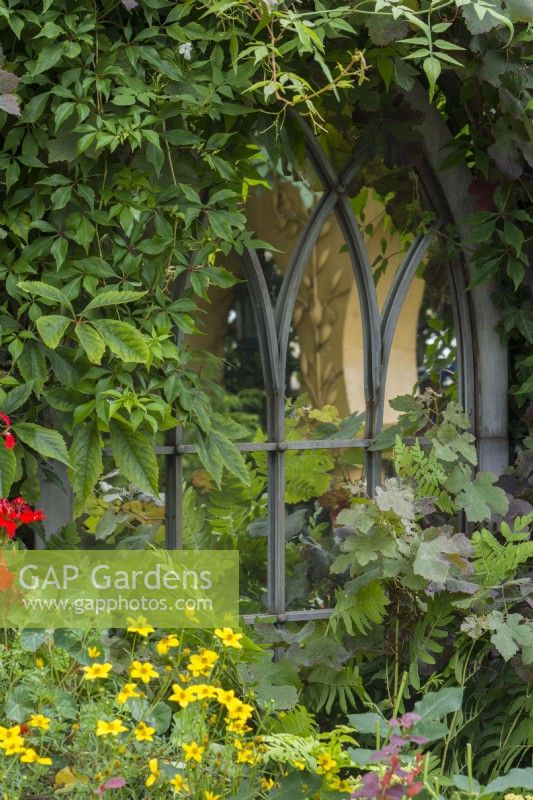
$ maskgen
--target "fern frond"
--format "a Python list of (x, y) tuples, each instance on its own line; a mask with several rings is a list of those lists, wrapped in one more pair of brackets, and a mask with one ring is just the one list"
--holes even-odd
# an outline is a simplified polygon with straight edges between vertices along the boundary
[(515, 543), (508, 538), (502, 545), (488, 529), (482, 529), (473, 533), (472, 540), (474, 548), (474, 573), (477, 579), (482, 585), (487, 587), (499, 585), (515, 574), (519, 566), (533, 557), (533, 541), (523, 541)]
[(329, 623), (335, 632), (341, 623), (348, 634), (353, 637), (357, 631), (364, 635), (375, 625), (382, 624), (389, 599), (380, 581), (374, 580), (351, 593), (348, 584), (336, 593), (336, 604)]
[(287, 712), (282, 716), (278, 716), (275, 720), (269, 732), (274, 734), (283, 733), (303, 737), (315, 736), (318, 728), (318, 725), (313, 714), (308, 711), (303, 705), (298, 705), (292, 710)]
[(410, 637), (409, 646), (409, 676), (411, 684), (416, 690), (420, 690), (420, 678), (419, 671), (421, 663), (432, 666), (436, 663), (435, 656), (440, 655), (444, 649), (441, 642), (447, 638), (454, 616), (449, 597), (445, 593), (441, 593), (429, 600), (426, 613), (416, 624)]
[(315, 667), (307, 678), (310, 685), (309, 699), (318, 712), (323, 709), (330, 714), (334, 704), (338, 704), (343, 713), (347, 713), (355, 707), (356, 701), (356, 696), (362, 697), (364, 693), (363, 683), (357, 667), (346, 666), (340, 670), (336, 671), (326, 667)]
[(417, 439), (414, 445), (407, 445), (397, 436), (394, 449), (394, 463), (396, 472), (399, 476), (414, 481), (418, 498), (434, 497), (436, 505), (444, 512), (453, 513), (453, 506), (451, 497), (444, 487), (448, 477), (447, 473), (443, 465), (438, 459), (433, 449), (425, 453)]

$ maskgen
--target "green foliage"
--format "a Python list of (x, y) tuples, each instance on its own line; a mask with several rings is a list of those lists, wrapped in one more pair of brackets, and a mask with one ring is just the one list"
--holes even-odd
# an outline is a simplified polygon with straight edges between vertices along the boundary
[(530, 527), (533, 522), (533, 511), (525, 516), (519, 516), (514, 519), (512, 531), (507, 522), (502, 522), (500, 529), (501, 542), (486, 528), (474, 532), (472, 539), (474, 550), (473, 566), (476, 578), (483, 586), (493, 587), (510, 578), (516, 573), (520, 565), (527, 563), (529, 559), (533, 558), (533, 543), (530, 539)]
[(374, 625), (379, 624), (383, 621), (389, 599), (380, 581), (375, 580), (361, 585), (361, 581), (348, 582), (338, 593), (336, 604), (330, 622), (333, 631), (337, 632), (341, 624), (343, 630), (352, 636), (357, 632), (364, 634)]
[[(236, 280), (220, 262), (232, 249), (240, 253), (255, 242), (246, 228), (242, 205), (251, 186), (266, 183), (259, 167), (263, 160), (256, 132), (264, 129), (266, 105), (276, 114), (295, 104), (317, 121), (316, 97), (347, 85), (362, 59), (354, 52), (333, 74), (323, 59), (328, 36), (353, 31), (341, 12), (317, 13), (310, 26), (291, 10), (274, 12), (282, 37), (274, 51), (268, 29), (254, 21), (262, 3), (196, 4), (157, 0), (149, 5), (81, 2), (73, 9), (63, 0), (54, 0), (37, 12), (22, 1), (8, 5), (0, 16), (5, 68), (0, 69), (0, 184), (3, 188), (0, 233), (3, 290), (0, 314), (3, 371), (0, 381), (0, 407), (17, 411), (17, 470), (24, 472), (26, 448), (70, 466), (80, 511), (100, 476), (102, 465), (95, 448), (110, 437), (113, 456), (126, 477), (148, 492), (157, 490), (156, 462), (148, 454), (159, 433), (188, 418), (197, 427), (200, 458), (219, 486), (225, 469), (246, 483), (248, 470), (225, 425), (216, 420), (205, 392), (188, 362), (187, 348), (174, 334), (198, 332), (196, 296), (206, 298), (210, 286), (229, 288)], [(297, 61), (315, 57), (321, 76), (299, 77)], [(76, 428), (84, 422), (90, 448), (88, 458)], [(52, 424), (45, 410), (50, 404), (57, 412)], [(280, 46), (287, 56), (274, 62)], [(269, 66), (275, 77), (262, 81)]]
[(442, 461), (438, 457), (436, 451), (433, 447), (429, 453), (424, 452), (418, 441), (412, 446), (406, 446), (402, 442), (398, 435), (395, 442), (394, 455), (395, 469), (401, 477), (415, 480), (419, 497), (434, 497), (437, 506), (443, 511), (450, 513), (453, 508), (451, 498), (445, 487), (448, 477)]
[(417, 692), (421, 687), (420, 668), (424, 665), (434, 669), (438, 659), (444, 651), (444, 644), (454, 623), (454, 611), (452, 607), (451, 600), (446, 594), (442, 593), (430, 599), (424, 613), (415, 624), (410, 635), (409, 644), (409, 682)]

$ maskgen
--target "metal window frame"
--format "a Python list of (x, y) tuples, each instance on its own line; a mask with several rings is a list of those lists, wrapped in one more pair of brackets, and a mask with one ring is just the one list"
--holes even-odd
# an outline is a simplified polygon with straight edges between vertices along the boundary
[[(269, 480), (268, 613), (244, 616), (249, 622), (262, 617), (280, 622), (325, 619), (332, 612), (328, 608), (286, 612), (284, 600), (285, 570), (284, 463), (286, 450), (360, 447), (366, 450), (366, 478), (373, 491), (380, 470), (380, 455), (367, 450), (382, 426), (385, 378), (393, 334), (409, 283), (439, 225), (453, 221), (463, 242), (469, 236), (465, 221), (475, 208), (468, 191), (471, 179), (466, 167), (459, 165), (441, 172), (443, 149), (452, 136), (439, 112), (429, 103), (425, 89), (416, 83), (405, 95), (407, 102), (420, 112), (421, 157), (418, 172), (424, 191), (437, 215), (437, 223), (429, 234), (414, 241), (395, 279), (380, 318), (368, 259), (345, 193), (347, 181), (357, 173), (358, 165), (355, 161), (339, 176), (335, 173), (309, 129), (304, 126), (309, 154), (324, 186), (324, 195), (299, 239), (284, 281), (282, 295), (273, 309), (256, 254), (247, 252), (244, 260), (248, 289), (256, 314), (265, 385), (268, 401), (268, 442), (258, 444), (250, 442), (237, 445), (242, 452), (267, 451)], [(308, 256), (323, 223), (330, 212), (335, 211), (348, 247), (364, 321), (366, 428), (364, 438), (344, 440), (284, 441), (284, 363), (292, 310)], [(499, 473), (508, 465), (507, 418), (507, 351), (495, 329), (500, 318), (491, 298), (494, 287), (490, 283), (467, 290), (469, 271), (467, 262), (449, 269), (449, 284), (458, 344), (459, 396), (470, 417), (477, 438), (479, 467)], [(183, 444), (180, 427), (167, 433), (165, 446), (155, 448), (155, 453), (164, 456), (166, 476), (166, 544), (169, 549), (182, 548), (183, 454), (197, 452), (194, 445)], [(40, 475), (41, 505), (46, 514), (45, 531), (49, 536), (73, 519), (72, 492), (61, 464), (53, 467), (63, 480), (66, 490), (44, 474)], [(176, 298), (185, 290), (187, 277), (185, 272), (173, 287)]]
[[(243, 256), (243, 267), (256, 322), (267, 405), (267, 442), (246, 442), (236, 445), (243, 452), (267, 452), (268, 471), (267, 612), (243, 616), (247, 622), (269, 619), (280, 622), (328, 619), (333, 609), (305, 609), (287, 612), (285, 601), (285, 454), (287, 450), (364, 448), (365, 452), (365, 475), (369, 494), (373, 495), (381, 470), (381, 454), (368, 449), (383, 426), (386, 376), (395, 330), (407, 293), (418, 268), (439, 230), (451, 217), (432, 170), (424, 159), (417, 171), (424, 191), (435, 212), (436, 219), (429, 232), (416, 236), (397, 271), (380, 315), (371, 265), (361, 232), (352, 211), (346, 189), (361, 166), (354, 160), (340, 174), (336, 173), (307, 124), (301, 119), (309, 157), (322, 184), (323, 194), (310, 215), (298, 239), (284, 275), (277, 301), (273, 307), (257, 253), (248, 249)], [(336, 216), (349, 254), (362, 314), (364, 358), (364, 387), (366, 419), (364, 438), (285, 441), (286, 362), (292, 316), (298, 292), (312, 251), (324, 223), (332, 214)], [(474, 405), (472, 350), (472, 323), (463, 268), (453, 269), (449, 266), (449, 282), (458, 342), (459, 397), (464, 406), (472, 413)], [(166, 544), (169, 549), (182, 548), (181, 518), (183, 483), (183, 454), (198, 452), (195, 445), (181, 443), (181, 429), (171, 432), (166, 446), (156, 448), (156, 453), (165, 455), (167, 484)]]

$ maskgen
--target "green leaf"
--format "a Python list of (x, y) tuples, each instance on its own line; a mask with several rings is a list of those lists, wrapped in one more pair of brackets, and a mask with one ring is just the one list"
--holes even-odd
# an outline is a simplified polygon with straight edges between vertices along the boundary
[(3, 445), (3, 439), (0, 443), (0, 496), (6, 498), (8, 497), (16, 474), (17, 460), (13, 450), (9, 450)]
[(255, 689), (255, 697), (259, 705), (264, 708), (268, 707), (272, 708), (276, 711), (282, 710), (293, 709), (298, 701), (298, 691), (294, 685), (272, 685), (261, 683)]
[(149, 357), (149, 350), (144, 336), (138, 330), (128, 323), (115, 320), (94, 320), (92, 323), (107, 345), (112, 352), (123, 361), (128, 362), (146, 362)]
[(383, 735), (387, 730), (388, 726), (388, 722), (385, 717), (374, 712), (367, 712), (365, 713), (348, 715), (349, 722), (355, 729), (359, 733), (375, 735), (378, 726)]
[(71, 465), (70, 482), (79, 501), (83, 504), (89, 496), (102, 472), (103, 465), (102, 458), (102, 443), (96, 419), (92, 419), (74, 428), (73, 439), (70, 451), (70, 461)]
[(508, 512), (509, 504), (505, 492), (500, 488), (493, 485), (497, 481), (497, 476), (488, 472), (480, 472), (475, 477), (474, 481), (466, 483), (455, 499), (457, 509), (464, 509), (469, 522), (479, 522), (490, 519), (493, 512), (503, 516)]
[(227, 470), (233, 474), (245, 485), (250, 485), (250, 474), (244, 458), (233, 442), (219, 431), (211, 430), (207, 435), (209, 441), (218, 449), (223, 463)]
[(504, 221), (504, 235), (505, 241), (513, 247), (515, 251), (515, 255), (518, 255), (521, 251), (524, 239), (524, 235), (518, 226), (513, 223), (509, 220)]
[(111, 420), (110, 425), (111, 445), (117, 466), (124, 476), (142, 490), (151, 493), (158, 493), (158, 467), (152, 444), (148, 438), (139, 431), (133, 431), (130, 426), (117, 420)]
[(44, 457), (54, 459), (68, 466), (69, 462), (68, 452), (62, 435), (58, 432), (30, 422), (22, 422), (14, 425), (13, 430), (20, 440)]
[(33, 74), (36, 75), (46, 71), (56, 65), (60, 60), (62, 58), (63, 52), (61, 45), (57, 44), (51, 44), (45, 46), (39, 54)]
[(489, 783), (482, 791), (481, 796), (485, 797), (491, 794), (501, 793), (514, 788), (529, 791), (533, 791), (533, 767), (519, 768), (511, 769), (506, 775), (498, 777)]
[(50, 251), (55, 260), (57, 270), (59, 271), (67, 255), (68, 249), (68, 244), (66, 238), (63, 236), (58, 236), (54, 241), (51, 247)]
[(123, 290), (109, 289), (99, 292), (88, 304), (84, 309), (83, 314), (92, 309), (132, 302), (141, 298), (148, 293), (145, 291)]
[(34, 387), (34, 380), (29, 381), (21, 384), (10, 391), (6, 396), (2, 404), (2, 409), (6, 414), (11, 414), (25, 404), (32, 392)]
[(491, 642), (505, 661), (509, 661), (519, 650), (519, 646), (513, 637), (511, 629), (503, 623), (498, 625), (495, 631), (491, 636)]
[(35, 295), (51, 301), (52, 302), (68, 308), (73, 312), (73, 309), (70, 301), (66, 295), (59, 289), (49, 284), (39, 281), (22, 281), (17, 284), (19, 289), (26, 293)]
[(78, 324), (75, 329), (75, 334), (78, 340), (85, 352), (89, 361), (94, 364), (100, 364), (103, 355), (105, 351), (105, 342), (99, 334), (91, 325), (85, 324)]
[(425, 58), (422, 65), (429, 82), (429, 92), (430, 100), (432, 100), (435, 92), (436, 84), (441, 72), (441, 65), (439, 60), (433, 56)]
[(47, 639), (49, 635), (48, 631), (40, 629), (35, 629), (27, 628), (20, 631), (19, 640), (20, 644), (23, 650), (30, 652), (35, 652)]
[(447, 714), (460, 710), (463, 699), (464, 689), (457, 687), (447, 687), (435, 692), (429, 692), (420, 700), (415, 703), (414, 711), (422, 717), (416, 724), (417, 733), (422, 724), (429, 721), (440, 720)]
[(481, 794), (481, 789), (480, 785), (478, 781), (474, 779), (470, 780), (470, 778), (466, 775), (462, 775), (456, 774), (453, 778), (454, 785), (463, 792), (465, 792), (471, 795), (474, 794)]
[(48, 368), (40, 346), (37, 341), (29, 340), (24, 345), (23, 351), (18, 359), (17, 364), (21, 373), (23, 378), (28, 382), (34, 380), (37, 382), (44, 382), (48, 377)]
[(5, 699), (5, 715), (8, 719), (17, 723), (21, 723), (27, 720), (30, 715), (34, 712), (35, 703), (28, 687), (20, 685), (12, 689), (7, 695)]
[(42, 339), (46, 346), (52, 349), (56, 349), (71, 321), (69, 318), (59, 315), (46, 315), (36, 319), (36, 326)]
[(50, 714), (55, 713), (61, 719), (73, 720), (77, 718), (78, 714), (78, 709), (76, 701), (73, 695), (60, 689), (56, 689), (51, 702), (49, 712)]

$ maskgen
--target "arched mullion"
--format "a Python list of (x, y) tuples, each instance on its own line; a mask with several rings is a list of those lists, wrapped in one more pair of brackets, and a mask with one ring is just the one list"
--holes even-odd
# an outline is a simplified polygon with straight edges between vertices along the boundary
[[(458, 260), (455, 267), (449, 260), (447, 264), (448, 282), (450, 288), (452, 310), (457, 341), (458, 391), (459, 400), (475, 427), (476, 417), (476, 407), (475, 386), (477, 381), (475, 373), (475, 365), (473, 342), (473, 316), (471, 306), (471, 294), (467, 291), (466, 268), (462, 260)], [(453, 219), (448, 203), (431, 167), (425, 157), (417, 167), (417, 173), (424, 191), (432, 206), (443, 219), (449, 222)]]
[[(346, 188), (361, 167), (356, 159), (350, 163), (339, 176), (333, 169), (308, 125), (300, 119), (311, 161), (325, 189), (330, 195), (335, 192), (338, 198), (334, 208), (349, 254), (356, 284), (361, 312), (363, 329), (364, 371), (364, 386), (366, 411), (365, 438), (373, 438), (377, 435), (379, 418), (378, 401), (382, 379), (381, 366), (381, 336), (377, 298), (371, 266), (359, 227), (354, 217), (349, 200), (346, 194)], [(378, 478), (380, 455), (367, 450), (365, 457), (365, 468), (368, 492), (372, 495)]]
[[(372, 439), (379, 433), (378, 423), (378, 399), (383, 378), (381, 370), (381, 335), (377, 297), (371, 267), (359, 227), (354, 216), (347, 196), (342, 194), (335, 208), (335, 211), (350, 258), (357, 288), (361, 312), (363, 333), (365, 415), (365, 438)], [(378, 479), (380, 466), (380, 453), (365, 450), (365, 474), (368, 494), (372, 496)]]
[(269, 438), (275, 441), (280, 441), (284, 433), (276, 422), (277, 411), (279, 404), (284, 402), (285, 377), (276, 330), (276, 325), (269, 293), (262, 268), (255, 251), (247, 249), (243, 257), (244, 270), (257, 328), (260, 353), (263, 376), (267, 398), (267, 431)]
[(276, 324), (280, 356), (282, 364), (286, 363), (288, 344), (293, 313), (299, 289), (312, 252), (324, 224), (330, 216), (338, 200), (338, 194), (334, 189), (325, 193), (309, 217), (297, 242), (291, 257), (283, 279), (276, 305)]
[(360, 164), (355, 160), (350, 163), (339, 176), (334, 171), (320, 146), (307, 124), (301, 121), (311, 161), (323, 184), (325, 189), (338, 194), (338, 202), (334, 208), (349, 253), (357, 289), (363, 324), (365, 402), (367, 406), (367, 427), (365, 435), (369, 439), (376, 435), (373, 410), (375, 405), (380, 378), (380, 362), (381, 340), (378, 305), (372, 270), (367, 251), (358, 225), (354, 217), (349, 200), (346, 194), (346, 188), (360, 169)]
[(268, 480), (268, 507), (267, 511), (268, 523), (267, 546), (267, 601), (268, 611), (279, 616), (285, 611), (285, 456), (281, 444), (284, 437), (285, 376), (284, 361), (280, 356), (280, 352), (273, 309), (265, 279), (257, 254), (251, 250), (246, 250), (244, 256), (244, 269), (257, 327), (261, 362), (265, 387), (267, 406), (267, 432), (269, 439), (281, 445), (276, 450), (267, 452)]
[(381, 373), (383, 377), (379, 389), (377, 413), (377, 427), (381, 429), (383, 422), (386, 379), (392, 344), (399, 317), (408, 292), (416, 272), (442, 224), (439, 219), (428, 233), (418, 235), (410, 246), (405, 258), (397, 271), (386, 298), (382, 312), (380, 324), (382, 344), (381, 357)]

